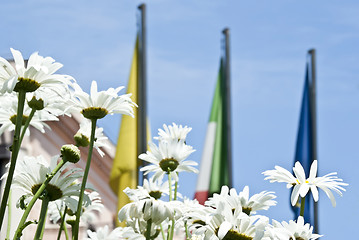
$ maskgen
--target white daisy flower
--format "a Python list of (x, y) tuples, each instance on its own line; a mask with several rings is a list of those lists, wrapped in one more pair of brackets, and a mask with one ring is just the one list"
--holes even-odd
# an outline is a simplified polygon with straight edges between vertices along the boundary
[[(120, 239), (137, 240), (142, 240), (146, 239), (145, 237), (147, 230), (147, 224), (148, 222), (143, 219), (139, 218), (133, 218), (135, 219), (130, 219), (126, 220), (126, 226), (128, 227), (123, 228), (122, 238)], [(155, 225), (152, 221), (151, 225), (150, 234), (152, 238), (157, 239), (156, 237), (160, 234), (161, 230), (161, 226), (156, 224)], [(161, 223), (163, 227), (163, 231), (166, 231), (167, 229), (166, 227), (168, 226), (169, 222), (168, 220), (165, 220)]]
[[(59, 156), (52, 157), (50, 164), (41, 156), (35, 157), (25, 157), (23, 159), (19, 159), (13, 179), (12, 187), (21, 189), (24, 195), (19, 200), (17, 206), (22, 208), (30, 201), (47, 177), (56, 167)], [(62, 200), (73, 212), (77, 209), (76, 201), (71, 197), (79, 195), (81, 185), (75, 181), (83, 175), (83, 174), (81, 169), (77, 168), (66, 169), (64, 166), (60, 171), (56, 173), (47, 186), (46, 191), (50, 201)]]
[(64, 115), (71, 116), (71, 114), (67, 111), (69, 98), (70, 99), (72, 97), (69, 91), (68, 91), (64, 88), (56, 92), (50, 90), (46, 88), (42, 90), (44, 91), (37, 91), (29, 93), (26, 94), (26, 96), (27, 102), (30, 108), (34, 108), (38, 111), (43, 110), (41, 111), (46, 111), (50, 113), (55, 116), (59, 116)]
[(297, 221), (290, 220), (289, 223), (283, 221), (280, 223), (274, 220), (273, 219), (273, 224), (272, 224), (274, 228), (283, 229), (287, 231), (291, 234), (291, 238), (289, 239), (306, 240), (314, 240), (320, 237), (322, 237), (322, 235), (312, 233), (313, 231), (313, 227), (308, 223), (305, 224), (303, 216), (299, 216), (297, 220)]
[(185, 126), (184, 128), (182, 125), (178, 125), (174, 123), (172, 123), (172, 126), (163, 124), (163, 129), (158, 129), (158, 137), (155, 137), (153, 138), (161, 141), (165, 140), (166, 141), (177, 140), (181, 140), (185, 141), (186, 139), (187, 134), (192, 130), (192, 128)]
[[(91, 123), (88, 119), (84, 119), (80, 124), (80, 128), (75, 135), (74, 138), (77, 144), (77, 145), (85, 147), (89, 144), (91, 135)], [(103, 133), (103, 128), (100, 128), (96, 127), (95, 134), (95, 139), (94, 146), (102, 158), (105, 154), (100, 148), (104, 147), (108, 148), (110, 147), (106, 144), (108, 139)]]
[(73, 85), (74, 89), (74, 97), (72, 100), (73, 106), (70, 106), (76, 111), (80, 111), (86, 118), (91, 119), (98, 119), (102, 118), (108, 114), (112, 114), (117, 113), (128, 115), (134, 117), (134, 112), (133, 107), (137, 106), (130, 98), (131, 94), (118, 95), (118, 92), (125, 87), (119, 87), (115, 89), (111, 88), (105, 91), (98, 91), (96, 81), (92, 81), (90, 95), (82, 90), (80, 86), (76, 83)]
[(220, 201), (224, 200), (234, 209), (238, 208), (248, 215), (255, 214), (259, 210), (268, 210), (272, 206), (276, 206), (276, 201), (273, 201), (276, 197), (273, 192), (262, 191), (260, 194), (256, 194), (249, 198), (249, 187), (247, 186), (244, 187), (243, 191), (238, 194), (234, 188), (229, 189), (228, 186), (222, 186), (220, 194), (214, 194), (212, 198), (205, 202), (205, 206), (206, 205), (214, 207), (217, 207)]
[[(92, 223), (97, 217), (96, 212), (99, 213), (104, 209), (104, 205), (102, 204), (100, 195), (95, 191), (90, 192), (86, 191), (84, 193), (84, 202), (82, 206), (83, 208), (81, 214), (80, 221), (84, 223)], [(50, 202), (48, 208), (48, 213), (50, 221), (54, 223), (54, 224), (58, 223), (61, 219), (61, 214), (63, 214), (65, 209), (65, 203), (61, 200), (55, 200), (57, 201)], [(76, 213), (68, 209), (66, 215), (66, 220), (73, 221), (72, 216)], [(73, 195), (72, 199), (74, 203), (77, 207), (78, 201), (78, 197)]]
[[(148, 221), (152, 220), (151, 221), (150, 237), (155, 239), (161, 232), (161, 227), (164, 231), (168, 230), (166, 228), (169, 224), (169, 219), (168, 217), (172, 214), (168, 214), (168, 216), (165, 216), (164, 212), (169, 209), (170, 205), (166, 202), (158, 200), (150, 200), (146, 199), (148, 200), (143, 200), (129, 204), (125, 205), (120, 211), (118, 215), (120, 221), (126, 221), (126, 225), (127, 227), (123, 229), (123, 239), (136, 239), (140, 240), (144, 239), (148, 228)], [(158, 215), (149, 218), (150, 214), (145, 214), (146, 212), (156, 214)], [(156, 201), (155, 205), (152, 204)], [(142, 207), (144, 209), (139, 209)], [(174, 210), (169, 210), (172, 212)]]
[(306, 178), (305, 172), (300, 162), (296, 162), (293, 168), (294, 176), (287, 170), (281, 167), (275, 165), (275, 170), (268, 170), (262, 173), (266, 176), (265, 180), (270, 180), (270, 182), (287, 182), (287, 188), (290, 188), (294, 186), (291, 196), (291, 203), (293, 207), (297, 203), (299, 196), (305, 197), (307, 193), (311, 190), (315, 202), (319, 200), (318, 188), (322, 189), (330, 199), (334, 208), (336, 206), (336, 202), (333, 193), (330, 191), (334, 191), (342, 197), (342, 191), (346, 190), (342, 187), (349, 184), (343, 183), (343, 180), (337, 177), (335, 172), (328, 174), (322, 177), (317, 177), (317, 160), (314, 160), (311, 166), (310, 171), (309, 178)]
[(121, 228), (116, 228), (113, 230), (111, 232), (107, 224), (103, 227), (101, 227), (95, 232), (90, 231), (92, 230), (87, 230), (88, 238), (87, 236), (86, 240), (117, 240), (121, 238), (122, 236), (123, 229)]
[(204, 239), (204, 235), (197, 235), (193, 234), (190, 239), (191, 240), (203, 240)]
[[(99, 213), (105, 208), (103, 204), (100, 196), (98, 192), (94, 191), (93, 191), (89, 193), (86, 191), (85, 190), (85, 194), (88, 195), (89, 202), (87, 204), (86, 202), (82, 205), (83, 209), (82, 211), (80, 220), (87, 223), (92, 223), (96, 218), (97, 220), (97, 214)], [(86, 197), (84, 200), (86, 201)]]
[(186, 159), (191, 153), (195, 151), (191, 146), (185, 144), (183, 140), (172, 140), (170, 141), (160, 141), (158, 148), (154, 143), (150, 142), (149, 144), (150, 150), (143, 154), (139, 155), (139, 158), (152, 164), (141, 168), (140, 170), (145, 172), (145, 175), (151, 172), (154, 172), (154, 180), (162, 178), (165, 173), (168, 174), (171, 172), (174, 174), (170, 175), (178, 182), (178, 173), (184, 171), (198, 173), (197, 169), (192, 166), (199, 165), (193, 161), (186, 161)]
[(237, 209), (233, 211), (229, 204), (223, 201), (219, 205), (217, 209), (215, 214), (210, 215), (206, 222), (207, 225), (196, 230), (195, 233), (200, 235), (205, 234), (205, 239), (227, 240), (234, 239), (240, 239), (257, 240), (261, 239), (264, 235), (264, 230), (268, 223), (268, 218), (261, 216), (249, 216)]
[[(13, 94), (5, 94), (0, 96), (0, 100), (2, 103), (0, 107), (0, 125), (1, 123), (0, 132), (0, 136), (5, 130), (12, 131), (15, 129), (16, 120), (18, 104), (17, 97)], [(45, 132), (45, 127), (49, 129), (51, 128), (43, 121), (57, 121), (58, 118), (46, 111), (36, 111), (30, 123), (30, 125), (34, 127), (43, 133)], [(31, 107), (30, 109), (26, 103), (24, 107), (22, 124), (24, 125), (29, 116), (31, 112)], [(26, 135), (30, 135), (30, 131), (28, 128), (26, 131)]]
[[(135, 189), (131, 189), (127, 187), (124, 191), (131, 201), (137, 201), (150, 198), (159, 199), (163, 196), (165, 195), (169, 195), (169, 184), (166, 180), (163, 184), (161, 179), (155, 180), (152, 176), (149, 180), (145, 179), (144, 180), (143, 186), (139, 186)], [(174, 185), (171, 187), (174, 188)]]
[[(132, 228), (130, 227), (126, 227), (122, 229), (122, 239), (133, 240), (144, 240), (146, 239), (145, 236), (139, 233), (135, 232), (136, 231)], [(158, 234), (154, 232), (160, 230), (156, 229), (155, 231), (152, 230), (153, 228), (152, 228), (151, 230), (151, 233)], [(153, 235), (154, 234), (150, 235), (153, 236)], [(155, 239), (157, 239), (156, 237)]]
[(15, 62), (15, 68), (6, 60), (0, 57), (0, 92), (2, 93), (23, 90), (27, 92), (32, 92), (40, 88), (48, 88), (55, 91), (67, 88), (67, 84), (69, 84), (72, 79), (71, 77), (65, 75), (55, 74), (56, 71), (60, 69), (63, 65), (57, 62), (51, 57), (42, 57), (36, 52), (32, 54), (26, 64), (20, 51), (10, 48)]
[(153, 224), (157, 225), (161, 224), (164, 220), (168, 219), (172, 219), (174, 215), (174, 210), (171, 204), (168, 203), (161, 200), (156, 200), (152, 198), (150, 199), (145, 199), (133, 202), (127, 204), (119, 211), (118, 216), (120, 222), (124, 221), (129, 222), (137, 221), (137, 219), (148, 221), (151, 219)]
[(317, 160), (314, 160), (311, 166), (309, 178), (307, 179), (309, 187), (312, 193), (313, 197), (316, 202), (319, 200), (319, 196), (318, 192), (317, 187), (323, 190), (329, 198), (331, 201), (333, 207), (337, 206), (336, 205), (336, 202), (331, 190), (334, 191), (341, 196), (342, 196), (342, 192), (340, 191), (347, 191), (342, 187), (344, 186), (348, 186), (348, 184), (347, 183), (343, 183), (343, 180), (334, 175), (338, 174), (335, 172), (327, 174), (322, 177), (316, 177), (317, 173)]
[(272, 225), (268, 224), (266, 228), (265, 229), (264, 238), (263, 236), (262, 240), (288, 240), (292, 239), (293, 240), (295, 239), (292, 233), (288, 230), (282, 227), (275, 227)]
[(192, 200), (186, 198), (182, 201), (184, 202), (176, 201), (172, 201), (170, 202), (173, 206), (175, 210), (176, 214), (176, 227), (184, 229), (184, 223), (186, 223), (188, 227), (189, 233), (193, 232), (197, 229), (206, 225), (206, 220), (210, 215), (215, 213), (215, 209), (211, 207), (209, 207), (199, 204), (199, 203), (196, 199)]

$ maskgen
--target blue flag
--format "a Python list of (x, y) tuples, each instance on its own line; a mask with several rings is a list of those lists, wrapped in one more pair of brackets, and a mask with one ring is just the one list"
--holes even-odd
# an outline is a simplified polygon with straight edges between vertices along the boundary
[[(312, 76), (310, 68), (311, 64), (307, 62), (304, 87), (302, 101), (297, 139), (295, 157), (294, 162), (299, 161), (303, 167), (307, 175), (306, 177), (309, 178), (309, 173), (310, 167), (314, 159), (313, 148), (313, 126), (311, 106), (311, 85), (312, 81), (311, 76)], [(306, 223), (310, 223), (312, 227), (314, 223), (314, 201), (312, 197), (310, 191), (305, 198), (305, 202), (304, 219)], [(300, 208), (300, 203), (293, 207), (295, 215), (295, 220), (299, 216)]]

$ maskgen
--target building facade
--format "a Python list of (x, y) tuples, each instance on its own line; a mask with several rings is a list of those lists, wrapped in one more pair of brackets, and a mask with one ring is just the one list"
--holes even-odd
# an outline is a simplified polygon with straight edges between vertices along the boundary
[[(105, 154), (102, 158), (94, 148), (93, 152), (91, 166), (88, 178), (88, 182), (100, 195), (105, 208), (100, 213), (96, 212), (97, 219), (89, 225), (81, 224), (80, 239), (84, 239), (87, 235), (86, 230), (91, 229), (93, 230), (105, 225), (114, 226), (114, 220), (117, 216), (116, 212), (117, 198), (110, 188), (108, 183), (115, 151), (115, 147), (113, 143), (109, 141), (107, 142), (108, 148), (102, 149)], [(25, 137), (19, 154), (19, 158), (26, 156), (37, 156), (41, 155), (46, 159), (50, 160), (52, 156), (60, 154), (60, 149), (63, 144), (74, 144), (73, 137), (78, 130), (82, 115), (76, 115), (70, 118), (66, 116), (60, 117), (59, 121), (45, 122), (50, 126), (51, 130), (47, 129), (45, 134), (30, 126), (30, 136)], [(8, 222), (11, 227), (11, 239), (24, 210), (16, 209), (16, 202), (22, 194), (19, 190), (12, 189), (11, 204), (12, 212), (10, 222), (7, 216), (3, 224), (3, 229), (7, 229)], [(0, 139), (0, 158), (1, 176), (5, 171), (5, 165), (9, 162), (10, 156), (9, 147), (12, 143), (12, 136), (13, 132), (5, 132)], [(45, 228), (44, 239), (56, 239), (60, 225), (50, 223), (48, 219)], [(74, 166), (84, 170), (88, 154), (88, 148), (80, 147), (81, 153), (81, 160)], [(32, 239), (36, 230), (36, 225), (32, 224), (24, 230), (23, 239), (25, 240)], [(41, 201), (38, 201), (29, 215), (28, 220), (38, 219), (40, 211)], [(0, 235), (0, 239), (5, 239), (6, 231), (1, 231)], [(6, 181), (2, 181), (1, 184), (1, 192)], [(64, 232), (63, 235), (61, 239), (65, 239)]]

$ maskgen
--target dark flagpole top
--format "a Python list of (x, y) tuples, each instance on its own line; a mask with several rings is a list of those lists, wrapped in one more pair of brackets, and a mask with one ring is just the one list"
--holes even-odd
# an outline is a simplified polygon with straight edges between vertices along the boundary
[(138, 8), (138, 9), (142, 9), (141, 10), (146, 8), (146, 4), (143, 3), (139, 5)]
[(222, 32), (224, 34), (229, 34), (229, 30), (230, 31), (228, 27), (227, 27), (223, 29)]
[(316, 53), (314, 52), (316, 51), (315, 48), (311, 48), (313, 49), (309, 49), (308, 52), (310, 54)]

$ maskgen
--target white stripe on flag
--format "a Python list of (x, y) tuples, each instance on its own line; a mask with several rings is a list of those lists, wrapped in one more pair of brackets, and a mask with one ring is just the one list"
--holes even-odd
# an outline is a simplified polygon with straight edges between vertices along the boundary
[(201, 161), (200, 169), (198, 177), (197, 184), (196, 192), (203, 191), (207, 191), (209, 190), (210, 180), (211, 171), (212, 167), (213, 155), (215, 140), (216, 129), (217, 123), (215, 122), (209, 122), (207, 128), (207, 129), (204, 148)]

